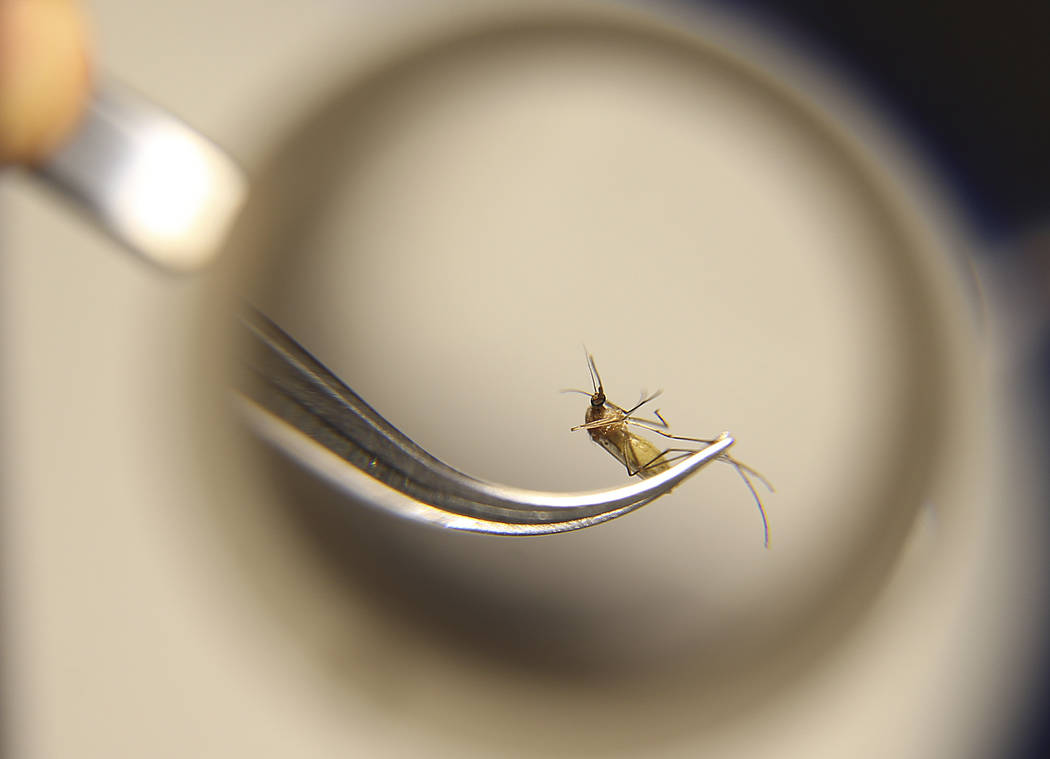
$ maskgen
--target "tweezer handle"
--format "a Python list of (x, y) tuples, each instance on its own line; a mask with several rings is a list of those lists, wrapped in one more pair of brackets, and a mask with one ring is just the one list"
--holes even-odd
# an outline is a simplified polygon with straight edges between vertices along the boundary
[(192, 272), (208, 264), (221, 250), (224, 239), (245, 198), (248, 184), (244, 173), (224, 151), (189, 126), (138, 95), (109, 82), (95, 91), (75, 135), (48, 161), (35, 170), (40, 177), (73, 200), (96, 223), (132, 251), (167, 272)]

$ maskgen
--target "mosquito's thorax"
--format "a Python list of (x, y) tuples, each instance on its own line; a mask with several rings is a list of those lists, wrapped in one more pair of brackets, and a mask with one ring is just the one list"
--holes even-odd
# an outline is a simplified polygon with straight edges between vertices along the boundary
[(605, 424), (588, 429), (588, 433), (593, 440), (598, 441), (627, 434), (626, 424), (622, 413), (604, 404), (604, 395), (601, 396), (603, 400), (601, 404), (595, 404), (594, 400), (598, 397), (596, 393), (585, 412), (585, 423), (590, 424), (597, 422), (605, 422)]

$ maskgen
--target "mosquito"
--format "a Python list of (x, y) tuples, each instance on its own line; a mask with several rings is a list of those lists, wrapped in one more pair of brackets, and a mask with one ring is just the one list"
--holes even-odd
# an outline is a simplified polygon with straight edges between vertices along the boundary
[[(657, 408), (654, 412), (656, 420), (635, 416), (635, 412), (661, 395), (660, 390), (648, 395), (643, 392), (641, 400), (631, 408), (625, 409), (608, 400), (593, 355), (587, 353), (587, 360), (594, 392), (576, 389), (567, 389), (562, 392), (575, 392), (591, 397), (585, 416), (585, 423), (571, 428), (571, 432), (586, 429), (592, 440), (604, 448), (625, 467), (629, 476), (650, 477), (669, 469), (673, 463), (696, 452), (696, 448), (670, 447), (662, 450), (647, 439), (634, 432), (631, 427), (642, 429), (672, 440), (712, 445), (714, 440), (675, 435), (668, 432), (670, 426)], [(756, 503), (762, 519), (764, 534), (764, 543), (768, 548), (769, 536), (768, 524), (761, 500), (751, 478), (757, 479), (772, 493), (774, 489), (762, 474), (723, 452), (717, 459), (732, 466), (742, 478)]]

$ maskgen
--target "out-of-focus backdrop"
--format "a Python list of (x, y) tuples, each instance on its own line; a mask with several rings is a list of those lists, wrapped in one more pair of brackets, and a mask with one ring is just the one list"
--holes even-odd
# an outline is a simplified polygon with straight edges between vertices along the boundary
[(217, 297), (198, 281), (165, 279), (126, 255), (25, 174), (0, 181), (3, 218), (3, 741), (11, 756), (405, 756), (1032, 757), (1045, 755), (1047, 538), (1045, 513), (1048, 260), (1047, 12), (1036, 4), (768, 3), (654, 5), (661, 24), (703, 42), (661, 43), (669, 34), (561, 32), (556, 24), (425, 48), (406, 32), (473, 18), (466, 4), (294, 2), (91, 3), (100, 68), (183, 116), (254, 170), (325, 94), (365, 81), (283, 157), (323, 153), (312, 175), (324, 201), (276, 276), (253, 297), (377, 407), (435, 453), (476, 474), (530, 487), (588, 488), (618, 483), (609, 457), (566, 431), (582, 414), (582, 399), (556, 390), (588, 383), (578, 343), (586, 339), (617, 399), (664, 386), (667, 417), (686, 435), (733, 430), (739, 456), (773, 478), (771, 550), (763, 551), (754, 507), (730, 470), (710, 473), (635, 515), (585, 533), (524, 542), (431, 533), (363, 512), (332, 516), (338, 496), (237, 436), (232, 418), (201, 418), (188, 364), (202, 360), (201, 302)]

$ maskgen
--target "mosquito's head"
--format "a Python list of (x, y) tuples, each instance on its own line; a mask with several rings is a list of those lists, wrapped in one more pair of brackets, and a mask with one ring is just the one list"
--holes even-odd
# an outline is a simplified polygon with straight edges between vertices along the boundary
[(606, 397), (600, 385), (590, 397), (590, 403), (592, 407), (601, 408), (606, 404)]

